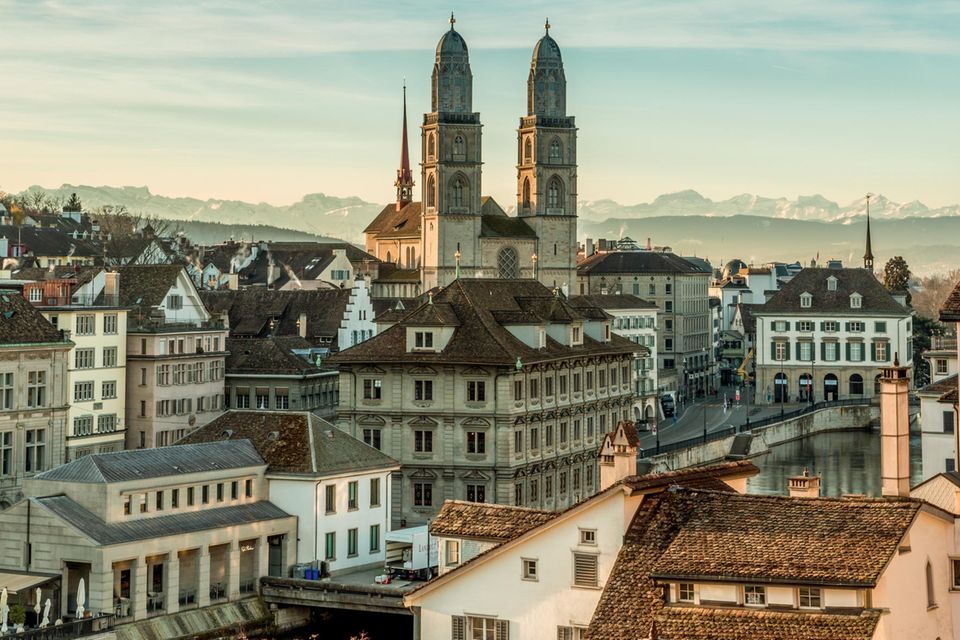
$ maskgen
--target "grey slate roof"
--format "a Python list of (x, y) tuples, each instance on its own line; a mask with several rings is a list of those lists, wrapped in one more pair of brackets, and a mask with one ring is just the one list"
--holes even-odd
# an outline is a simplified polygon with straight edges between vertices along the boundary
[(360, 441), (309, 412), (277, 411), (230, 410), (180, 440), (183, 445), (204, 446), (196, 443), (226, 443), (242, 441), (253, 445), (269, 466), (266, 472), (320, 476), (352, 471), (397, 468), (399, 463), (380, 451)]
[(34, 478), (39, 480), (66, 481), (84, 483), (110, 483), (220, 470), (242, 468), (264, 465), (264, 461), (249, 441), (225, 441), (186, 446), (173, 446), (88, 455), (39, 474)]
[(106, 522), (67, 496), (59, 495), (32, 499), (36, 503), (58, 516), (100, 545), (110, 545), (184, 534), (257, 522), (292, 517), (268, 500), (253, 503), (145, 518), (122, 522)]
[(578, 275), (587, 275), (611, 273), (684, 273), (696, 274), (701, 273), (712, 273), (709, 269), (669, 252), (649, 251), (612, 251), (593, 255), (580, 262), (577, 268)]
[(578, 308), (583, 307), (597, 307), (606, 310), (611, 309), (615, 310), (638, 309), (657, 309), (656, 303), (644, 300), (636, 296), (627, 294), (608, 294), (606, 295), (583, 295), (571, 296), (568, 300), (571, 305)]
[(35, 343), (46, 343), (63, 342), (65, 349), (70, 343), (64, 341), (59, 331), (36, 309), (26, 300), (21, 292), (9, 289), (0, 289), (0, 346), (12, 344)]
[[(856, 315), (883, 314), (901, 316), (909, 316), (909, 311), (897, 302), (869, 270), (860, 268), (805, 268), (763, 305), (755, 307), (753, 311), (757, 315), (780, 313), (811, 315), (822, 315), (826, 313)], [(804, 291), (812, 295), (812, 306), (808, 308), (801, 307), (800, 297)], [(850, 308), (850, 296), (855, 292), (862, 296), (861, 308)], [(827, 282), (830, 275), (837, 279), (837, 290), (829, 291)]]

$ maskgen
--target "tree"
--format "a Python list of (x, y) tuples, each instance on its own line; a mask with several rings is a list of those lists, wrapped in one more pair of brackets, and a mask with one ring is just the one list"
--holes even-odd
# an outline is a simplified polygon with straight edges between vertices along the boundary
[(96, 210), (94, 215), (102, 233), (108, 236), (104, 242), (108, 261), (112, 264), (124, 264), (144, 248), (144, 239), (142, 231), (148, 224), (153, 228), (156, 238), (179, 231), (179, 226), (175, 226), (169, 221), (153, 216), (145, 216), (140, 212), (131, 212), (123, 205), (103, 205)]
[(920, 278), (915, 282), (915, 293), (911, 304), (918, 314), (930, 318), (937, 318), (944, 303), (960, 280), (960, 267), (945, 273), (934, 274)]
[(64, 212), (82, 212), (82, 205), (80, 199), (76, 193), (72, 193), (66, 204), (62, 207)]
[(907, 305), (910, 306), (912, 297), (909, 290), (911, 272), (908, 265), (902, 256), (895, 256), (887, 261), (884, 267), (883, 276), (883, 286), (890, 292), (906, 292)]

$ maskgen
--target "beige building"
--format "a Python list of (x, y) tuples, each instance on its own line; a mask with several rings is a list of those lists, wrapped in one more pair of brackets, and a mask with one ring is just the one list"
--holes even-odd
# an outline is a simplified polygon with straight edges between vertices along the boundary
[(340, 405), (338, 426), (401, 462), (403, 469), (393, 484), (394, 523), (424, 524), (447, 498), (561, 510), (595, 491), (598, 482), (596, 454), (603, 435), (615, 422), (633, 415), (632, 369), (635, 353), (643, 348), (611, 332), (610, 317), (597, 307), (574, 308), (558, 293), (533, 280), (459, 279), (410, 311), (386, 316), (377, 336), (330, 359), (340, 367)]
[(577, 174), (576, 128), (574, 118), (566, 113), (566, 80), (559, 46), (548, 33), (534, 47), (527, 89), (527, 114), (520, 119), (517, 149), (517, 216), (509, 216), (492, 198), (482, 196), (481, 115), (472, 109), (472, 75), (466, 42), (452, 23), (437, 45), (432, 82), (431, 112), (424, 115), (421, 131), (421, 202), (413, 201), (413, 180), (407, 147), (405, 96), (401, 159), (396, 182), (397, 201), (385, 207), (365, 230), (365, 249), (382, 261), (419, 274), (417, 293), (448, 284), (458, 277), (533, 278), (550, 287), (571, 287), (575, 278)]
[(0, 511), (20, 499), (24, 479), (63, 463), (65, 454), (66, 425), (68, 412), (67, 381), (68, 355), (73, 345), (23, 297), (22, 291), (0, 288)]
[(205, 307), (194, 284), (182, 266), (176, 265), (121, 266), (118, 270), (121, 282), (120, 303), (130, 308), (127, 337), (127, 416), (126, 449), (135, 449), (169, 445), (220, 414), (223, 408), (226, 343), (228, 328), (222, 318), (212, 317)]
[(79, 579), (85, 580), (86, 611), (115, 615), (121, 622), (255, 596), (260, 575), (285, 576), (296, 557), (296, 520), (268, 500), (264, 462), (248, 441), (231, 441), (180, 447), (89, 455), (32, 478), (25, 490), (28, 497), (0, 514), (0, 569), (60, 577), (59, 598), (51, 612), (50, 620), (76, 614)]

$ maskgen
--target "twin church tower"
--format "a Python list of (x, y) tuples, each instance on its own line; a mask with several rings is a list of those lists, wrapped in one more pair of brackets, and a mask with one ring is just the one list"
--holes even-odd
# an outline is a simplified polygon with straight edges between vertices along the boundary
[(527, 88), (527, 115), (522, 117), (518, 128), (516, 217), (508, 215), (492, 198), (481, 195), (482, 161), (480, 114), (472, 110), (472, 75), (467, 44), (454, 27), (455, 21), (451, 14), (450, 28), (438, 42), (432, 77), (431, 112), (424, 114), (421, 130), (421, 202), (413, 201), (414, 187), (407, 145), (406, 96), (404, 102), (401, 163), (396, 179), (397, 201), (385, 207), (365, 230), (366, 250), (385, 262), (398, 266), (394, 277), (419, 278), (420, 292), (448, 284), (458, 277), (536, 278), (549, 287), (574, 287), (576, 270), (576, 129), (573, 117), (566, 114), (566, 82), (560, 49), (545, 24), (546, 34), (535, 44)]

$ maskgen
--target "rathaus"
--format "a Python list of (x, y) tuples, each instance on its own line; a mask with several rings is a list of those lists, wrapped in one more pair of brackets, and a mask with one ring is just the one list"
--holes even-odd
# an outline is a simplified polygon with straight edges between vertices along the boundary
[(458, 277), (535, 278), (548, 287), (573, 288), (576, 274), (577, 189), (576, 130), (573, 116), (566, 115), (566, 83), (560, 49), (549, 33), (549, 22), (545, 25), (547, 32), (535, 45), (527, 85), (527, 114), (519, 119), (517, 150), (516, 216), (508, 215), (491, 197), (481, 195), (482, 156), (480, 115), (472, 109), (472, 76), (466, 42), (455, 29), (452, 15), (449, 29), (438, 42), (432, 76), (431, 112), (424, 114), (421, 135), (420, 202), (414, 201), (414, 183), (408, 155), (405, 96), (401, 159), (396, 182), (396, 202), (386, 206), (365, 230), (366, 251), (419, 279), (420, 291), (446, 286)]

